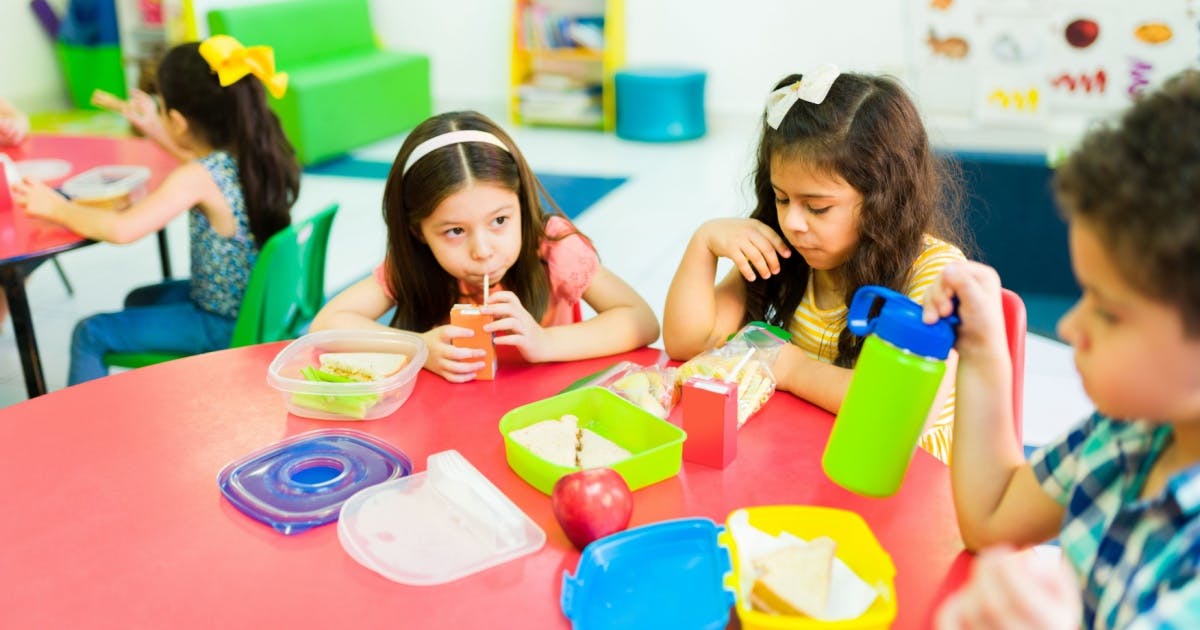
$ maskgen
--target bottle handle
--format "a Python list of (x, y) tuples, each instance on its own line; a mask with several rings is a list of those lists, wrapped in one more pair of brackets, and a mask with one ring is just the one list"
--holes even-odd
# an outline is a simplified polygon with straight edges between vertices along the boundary
[(865, 337), (874, 330), (878, 314), (882, 311), (882, 306), (877, 310), (873, 309), (877, 300), (882, 300), (886, 303), (891, 302), (902, 304), (907, 303), (912, 305), (912, 300), (903, 294), (886, 287), (875, 285), (865, 285), (857, 290), (848, 310), (848, 327), (856, 336)]

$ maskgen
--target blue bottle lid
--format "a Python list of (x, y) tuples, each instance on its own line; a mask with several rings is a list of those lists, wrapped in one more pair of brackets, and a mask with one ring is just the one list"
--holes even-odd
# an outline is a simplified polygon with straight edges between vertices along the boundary
[(926, 324), (922, 318), (922, 306), (907, 296), (882, 286), (866, 285), (856, 291), (848, 312), (848, 326), (854, 334), (863, 337), (873, 333), (890, 344), (921, 356), (942, 360), (946, 359), (956, 340), (955, 326), (960, 322), (956, 314), (945, 317), (933, 324)]

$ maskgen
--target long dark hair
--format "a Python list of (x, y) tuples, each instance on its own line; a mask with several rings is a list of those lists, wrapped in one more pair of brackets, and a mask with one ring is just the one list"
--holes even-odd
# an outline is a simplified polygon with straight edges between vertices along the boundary
[[(923, 250), (926, 233), (955, 244), (961, 244), (961, 178), (956, 164), (938, 159), (933, 153), (916, 107), (900, 84), (891, 78), (848, 73), (837, 77), (823, 103), (818, 105), (798, 100), (775, 130), (763, 121), (754, 180), (756, 206), (751, 215), (781, 234), (770, 170), (772, 156), (802, 161), (817, 169), (841, 177), (862, 196), (859, 242), (852, 256), (839, 268), (847, 307), (858, 287), (869, 284), (882, 285), (903, 292), (912, 265)], [(811, 270), (801, 255), (780, 258), (781, 273), (747, 284), (745, 321), (763, 320), (786, 328), (803, 298)], [(835, 365), (853, 367), (861, 350), (862, 340), (845, 328), (839, 335)], [(803, 75), (795, 74), (780, 80), (775, 90), (801, 80)]]
[[(540, 320), (549, 305), (550, 288), (547, 270), (539, 255), (540, 244), (546, 239), (545, 228), (548, 216), (562, 213), (549, 197), (513, 141), (498, 125), (484, 115), (471, 111), (443, 113), (425, 120), (410, 133), (399, 150), (385, 185), (382, 211), (388, 230), (387, 281), (397, 304), (391, 326), (407, 330), (426, 331), (442, 323), (459, 297), (459, 282), (440, 266), (428, 245), (419, 239), (420, 222), (432, 214), (441, 202), (470, 183), (485, 182), (513, 192), (519, 199), (522, 244), (516, 263), (504, 276), (505, 287), (517, 295), (523, 305), (535, 319)], [(507, 151), (491, 144), (476, 142), (459, 143), (436, 149), (403, 170), (413, 150), (424, 141), (455, 130), (478, 130), (491, 133), (507, 147)], [(543, 196), (552, 210), (548, 213), (544, 210), (539, 196)]]
[(290, 224), (290, 209), (299, 192), (300, 168), (293, 148), (284, 135), (278, 118), (268, 106), (263, 85), (255, 76), (248, 76), (226, 87), (221, 87), (215, 73), (199, 53), (199, 44), (194, 42), (175, 46), (163, 57), (158, 70), (159, 88), (166, 108), (176, 110), (186, 118), (190, 129), (210, 146), (231, 152), (236, 160), (251, 231), (259, 247), (277, 232)]

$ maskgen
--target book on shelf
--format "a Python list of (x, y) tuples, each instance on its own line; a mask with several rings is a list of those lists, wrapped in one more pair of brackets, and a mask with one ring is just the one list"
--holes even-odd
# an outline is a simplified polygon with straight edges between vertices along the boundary
[(527, 50), (578, 48), (600, 51), (604, 49), (604, 19), (602, 15), (581, 15), (560, 13), (541, 5), (529, 5), (524, 8), (520, 23), (518, 36), (523, 48)]

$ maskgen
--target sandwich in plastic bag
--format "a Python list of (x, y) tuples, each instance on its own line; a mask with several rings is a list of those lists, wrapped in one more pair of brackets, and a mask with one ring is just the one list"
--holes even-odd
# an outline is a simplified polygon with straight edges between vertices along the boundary
[(775, 392), (776, 381), (770, 369), (783, 345), (789, 342), (790, 336), (785, 330), (760, 322), (751, 322), (729, 338), (725, 344), (700, 354), (681, 365), (676, 372), (676, 380), (680, 386), (689, 378), (696, 376), (734, 382), (738, 384), (738, 421), (739, 429)]

